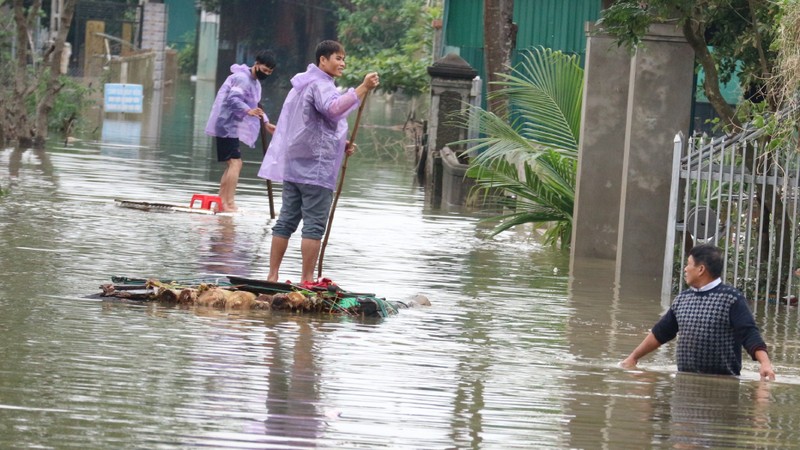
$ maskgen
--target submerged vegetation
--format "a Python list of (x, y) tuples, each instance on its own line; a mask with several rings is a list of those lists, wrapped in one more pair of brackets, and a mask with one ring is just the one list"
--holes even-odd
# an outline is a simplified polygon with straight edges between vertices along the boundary
[(57, 131), (66, 136), (72, 135), (85, 128), (86, 120), (83, 115), (89, 106), (93, 105), (95, 101), (92, 96), (97, 89), (80, 83), (77, 79), (66, 76), (61, 76), (59, 81), (63, 86), (55, 97), (52, 111), (48, 117), (48, 127), (50, 130)]
[(472, 195), (487, 195), (500, 189), (505, 195), (501, 201), (511, 212), (484, 220), (500, 222), (492, 232), (492, 236), (516, 226), (527, 223), (546, 224), (545, 242), (569, 246), (571, 234), (583, 83), (583, 72), (575, 56), (543, 48), (535, 48), (522, 53), (522, 61), (507, 74), (501, 74), (502, 81), (496, 83), (501, 88), (491, 93), (490, 98), (508, 103), (507, 114), (500, 116), (479, 107), (473, 107), (463, 121), (465, 128), (470, 123), (477, 123), (480, 137), (463, 141), (472, 147), (468, 151), (470, 165), (467, 175), (476, 179), (477, 185)]

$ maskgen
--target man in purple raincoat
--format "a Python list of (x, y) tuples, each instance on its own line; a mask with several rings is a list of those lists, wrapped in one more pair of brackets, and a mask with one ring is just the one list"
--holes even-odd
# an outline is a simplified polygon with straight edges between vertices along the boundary
[(347, 116), (360, 105), (367, 93), (379, 85), (378, 73), (369, 73), (357, 88), (340, 93), (334, 82), (334, 78), (341, 76), (345, 66), (345, 54), (343, 46), (335, 41), (326, 40), (318, 44), (316, 51), (316, 64), (309, 64), (306, 71), (296, 75), (291, 79), (292, 87), (282, 108), (275, 132), (258, 174), (261, 177), (283, 183), (282, 205), (279, 217), (274, 227), (270, 255), (269, 281), (277, 281), (281, 263), (291, 236), (303, 220), (301, 248), (302, 262), (301, 282), (313, 282), (315, 266), (329, 215), (338, 172), (345, 153), (352, 154), (355, 148), (347, 143)]
[(244, 64), (235, 64), (231, 66), (231, 73), (220, 88), (215, 99), (205, 131), (207, 135), (215, 137), (218, 162), (226, 162), (226, 168), (221, 178), (219, 194), (223, 211), (236, 211), (235, 194), (242, 165), (241, 153), (239, 149), (240, 142), (253, 147), (261, 129), (261, 121), (266, 122), (268, 131), (274, 131), (274, 126), (270, 124), (266, 114), (258, 105), (261, 99), (261, 81), (271, 74), (277, 64), (275, 58), (271, 50), (258, 53), (252, 68)]

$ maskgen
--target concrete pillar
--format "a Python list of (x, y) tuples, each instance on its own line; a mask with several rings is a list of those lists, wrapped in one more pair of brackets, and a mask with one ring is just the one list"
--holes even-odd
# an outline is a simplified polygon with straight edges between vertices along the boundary
[(83, 64), (83, 72), (85, 77), (99, 77), (102, 73), (102, 68), (105, 63), (105, 54), (104, 39), (98, 35), (105, 32), (105, 21), (90, 20), (86, 22), (85, 33), (84, 59)]
[(155, 59), (153, 73), (154, 81), (153, 85), (155, 90), (159, 90), (163, 87), (164, 79), (165, 59), (167, 28), (167, 6), (162, 3), (147, 2), (143, 5), (142, 38), (141, 49), (155, 51)]
[(577, 260), (594, 259), (613, 261), (615, 282), (621, 289), (652, 293), (655, 299), (659, 297), (663, 265), (671, 175), (672, 140), (676, 132), (683, 131), (686, 135), (690, 124), (693, 83), (694, 53), (675, 25), (655, 24), (644, 39), (644, 45), (632, 56), (623, 48), (618, 47), (613, 39), (588, 25), (584, 94), (571, 253), (571, 268), (573, 276), (580, 276)]
[(694, 86), (694, 53), (678, 28), (674, 25), (656, 24), (651, 27), (642, 47), (633, 56), (630, 69), (625, 145), (616, 264), (616, 279), (621, 286), (632, 286), (643, 283), (653, 287), (654, 294), (659, 295), (662, 276), (671, 179), (673, 138), (680, 130), (687, 136), (690, 128), (692, 93)]
[(50, 39), (55, 40), (60, 29), (61, 17), (64, 7), (64, 0), (51, 0), (50, 27), (49, 31), (50, 33)]
[(616, 258), (618, 234), (622, 173), (627, 115), (629, 81), (631, 54), (624, 48), (620, 48), (612, 37), (601, 33), (590, 23), (586, 25), (587, 38), (581, 125), (571, 249), (571, 262), (584, 258), (612, 260)]
[(465, 139), (468, 130), (453, 123), (453, 115), (464, 110), (469, 101), (473, 78), (477, 75), (477, 71), (458, 55), (450, 53), (437, 61), (427, 69), (431, 79), (431, 102), (428, 125), (428, 140), (426, 149), (425, 172), (425, 191), (431, 205), (436, 206), (441, 205), (442, 187), (442, 163), (440, 151), (445, 146), (452, 142)]
[(217, 58), (219, 34), (219, 23), (220, 19), (219, 14), (211, 12), (201, 11), (200, 26), (198, 42), (198, 52), (197, 75), (197, 80), (209, 80), (214, 82), (216, 78), (217, 64)]

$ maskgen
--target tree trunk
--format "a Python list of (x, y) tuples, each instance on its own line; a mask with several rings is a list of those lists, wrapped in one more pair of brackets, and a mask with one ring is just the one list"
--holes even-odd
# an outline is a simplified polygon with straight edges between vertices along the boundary
[(34, 127), (30, 120), (26, 103), (27, 97), (35, 92), (36, 84), (36, 76), (28, 65), (35, 57), (31, 50), (29, 42), (29, 36), (35, 22), (39, 16), (41, 5), (41, 0), (35, 0), (31, 6), (26, 10), (23, 0), (14, 0), (14, 17), (16, 28), (16, 52), (14, 86), (14, 95), (8, 107), (8, 114), (12, 131), (16, 134), (15, 138), (19, 147), (29, 147), (33, 144)]
[(46, 84), (45, 91), (42, 98), (40, 98), (36, 109), (36, 119), (35, 134), (33, 138), (33, 146), (39, 148), (43, 148), (45, 144), (48, 134), (48, 117), (53, 108), (54, 101), (56, 96), (63, 87), (63, 83), (60, 80), (60, 68), (62, 55), (66, 40), (69, 31), (77, 0), (65, 0), (60, 18), (60, 27), (47, 61), (50, 70), (46, 73), (44, 71), (42, 77), (46, 76)]
[[(7, 115), (5, 107), (0, 106), (0, 149), (5, 149), (7, 144), (6, 133)], [(0, 94), (0, 101), (4, 104), (8, 104), (8, 100), (5, 97), (1, 91)]]
[(506, 115), (506, 102), (492, 97), (492, 93), (499, 89), (491, 83), (501, 80), (497, 73), (509, 73), (511, 62), (511, 53), (516, 44), (516, 25), (513, 21), (514, 0), (484, 0), (484, 49), (485, 71), (488, 82), (486, 86), (488, 95), (487, 102), (488, 110), (500, 116)]
[(731, 106), (727, 104), (721, 92), (718, 72), (715, 61), (709, 50), (704, 34), (705, 32), (705, 26), (701, 22), (693, 20), (686, 20), (683, 26), (683, 32), (688, 42), (695, 52), (697, 59), (703, 68), (705, 74), (704, 85), (704, 91), (710, 103), (721, 119), (726, 126), (732, 127), (734, 132), (741, 130), (741, 123), (735, 116), (735, 112)]

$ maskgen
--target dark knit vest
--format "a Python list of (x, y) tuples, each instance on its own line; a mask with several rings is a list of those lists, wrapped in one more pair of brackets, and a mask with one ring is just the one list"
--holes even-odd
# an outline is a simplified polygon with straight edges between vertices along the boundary
[(680, 371), (714, 374), (739, 375), (742, 367), (742, 344), (736, 340), (731, 322), (730, 311), (733, 304), (741, 297), (741, 292), (730, 286), (721, 284), (705, 292), (698, 292), (690, 289), (682, 292), (675, 300), (672, 306), (678, 325), (677, 365)]

